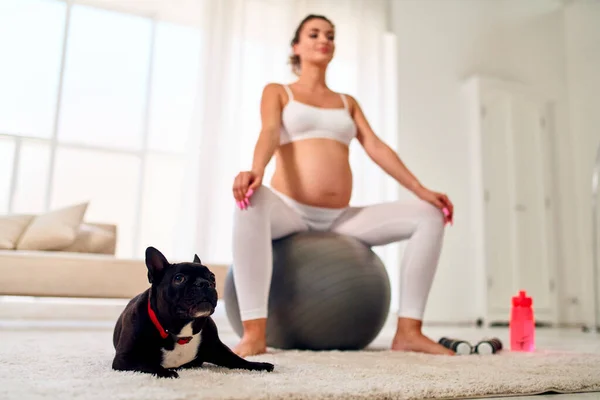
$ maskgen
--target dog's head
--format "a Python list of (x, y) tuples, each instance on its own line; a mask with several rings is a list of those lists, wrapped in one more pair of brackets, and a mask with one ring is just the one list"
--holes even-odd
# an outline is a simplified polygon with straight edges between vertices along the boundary
[(148, 278), (151, 285), (151, 289), (158, 305), (169, 310), (171, 316), (183, 319), (191, 319), (208, 316), (214, 313), (217, 303), (217, 296), (215, 276), (201, 261), (196, 254), (192, 263), (183, 263), (171, 264), (160, 251), (153, 247), (147, 247), (145, 256), (145, 260), (148, 271)]

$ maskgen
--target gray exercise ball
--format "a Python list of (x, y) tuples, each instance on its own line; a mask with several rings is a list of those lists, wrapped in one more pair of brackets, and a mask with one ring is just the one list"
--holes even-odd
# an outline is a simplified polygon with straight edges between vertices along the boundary
[[(268, 304), (267, 335), (267, 346), (280, 349), (317, 350), (362, 350), (373, 341), (383, 328), (389, 313), (391, 293), (388, 274), (383, 263), (370, 247), (354, 238), (330, 232), (309, 231), (298, 233), (273, 241), (273, 271)], [(235, 332), (241, 337), (243, 332), (239, 311), (232, 266), (227, 275), (224, 290), (224, 299), (227, 316)]]

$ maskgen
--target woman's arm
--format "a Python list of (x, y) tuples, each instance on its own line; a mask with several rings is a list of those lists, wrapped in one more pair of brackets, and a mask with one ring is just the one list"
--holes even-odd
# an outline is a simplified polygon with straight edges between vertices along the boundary
[(281, 113), (282, 107), (279, 92), (279, 84), (270, 83), (264, 87), (261, 102), (261, 114), (262, 126), (254, 150), (252, 166), (250, 171), (242, 171), (235, 177), (232, 190), (234, 198), (237, 202), (246, 201), (250, 189), (254, 190), (261, 185), (265, 169), (279, 145), (279, 132), (281, 121)]
[(394, 179), (409, 190), (422, 199), (428, 201), (441, 209), (448, 208), (449, 212), (447, 220), (451, 221), (453, 216), (453, 205), (445, 194), (433, 192), (423, 186), (410, 170), (406, 166), (393, 149), (380, 139), (373, 131), (357, 101), (351, 96), (347, 96), (350, 100), (350, 111), (357, 126), (357, 138), (367, 154), (378, 166)]
[(281, 118), (282, 106), (279, 93), (280, 93), (279, 84), (272, 83), (265, 86), (262, 96), (261, 103), (261, 115), (262, 127), (254, 151), (254, 155), (252, 167), (252, 171), (258, 174), (262, 175), (267, 165), (271, 159), (279, 145), (279, 133), (281, 122)]
[(360, 143), (369, 157), (389, 175), (410, 191), (415, 192), (423, 188), (422, 184), (406, 166), (393, 149), (384, 142), (374, 133), (361, 108), (356, 100), (352, 96), (346, 95), (350, 100), (350, 110), (353, 118), (357, 126), (357, 138)]

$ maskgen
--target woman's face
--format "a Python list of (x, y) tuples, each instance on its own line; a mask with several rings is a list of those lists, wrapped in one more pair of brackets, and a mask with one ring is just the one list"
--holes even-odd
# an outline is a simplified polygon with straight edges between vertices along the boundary
[(322, 19), (315, 18), (306, 22), (302, 28), (299, 37), (299, 42), (294, 47), (294, 53), (300, 57), (301, 63), (305, 64), (307, 63), (325, 66), (332, 60), (335, 51), (334, 36), (335, 32), (333, 26), (328, 22)]

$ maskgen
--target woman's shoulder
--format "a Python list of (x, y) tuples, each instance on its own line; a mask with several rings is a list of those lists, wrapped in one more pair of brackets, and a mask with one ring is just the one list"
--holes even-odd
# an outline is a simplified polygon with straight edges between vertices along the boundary
[(284, 105), (292, 98), (292, 96), (288, 85), (277, 82), (270, 82), (264, 85), (263, 92), (263, 98), (268, 98), (277, 99), (282, 107)]
[(354, 112), (359, 106), (357, 100), (352, 95), (345, 92), (333, 92), (344, 98), (348, 108), (351, 114), (354, 114)]
[(285, 93), (286, 87), (289, 85), (276, 82), (269, 82), (267, 83), (266, 83), (263, 89), (264, 94), (265, 93), (269, 92), (272, 93)]
[(285, 85), (277, 82), (268, 82), (263, 88), (263, 96), (272, 96), (281, 97), (286, 94), (286, 92)]
[(349, 101), (353, 103), (356, 103), (356, 101), (354, 97), (350, 94), (345, 92), (332, 92), (340, 96), (342, 96), (346, 98)]

